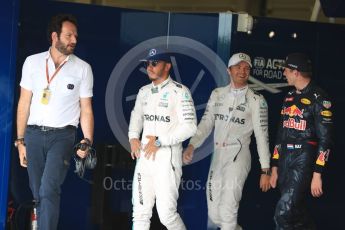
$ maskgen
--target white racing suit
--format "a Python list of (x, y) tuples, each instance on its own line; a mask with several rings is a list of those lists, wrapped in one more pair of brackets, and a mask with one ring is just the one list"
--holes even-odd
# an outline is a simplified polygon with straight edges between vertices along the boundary
[(268, 113), (267, 104), (263, 96), (255, 92), (247, 86), (240, 89), (235, 89), (228, 86), (215, 89), (212, 93), (208, 102), (206, 110), (198, 127), (196, 135), (189, 142), (196, 148), (200, 147), (204, 141), (209, 135), (214, 128), (214, 152), (210, 168), (206, 187), (208, 210), (209, 218), (219, 227), (223, 230), (227, 230), (242, 229), (237, 223), (237, 214), (244, 184), (251, 167), (251, 157), (249, 147), (253, 130), (255, 134), (261, 167), (264, 168), (269, 168), (270, 156), (268, 137)]
[(178, 191), (182, 174), (182, 142), (195, 134), (196, 130), (196, 118), (194, 104), (189, 90), (184, 86), (169, 78), (156, 87), (151, 84), (145, 86), (140, 89), (136, 99), (135, 106), (131, 114), (129, 129), (129, 139), (135, 138), (139, 138), (142, 131), (142, 150), (148, 141), (146, 135), (156, 136), (162, 145), (157, 152), (154, 161), (150, 158), (149, 160), (144, 157), (144, 153), (141, 149), (141, 156), (137, 161), (134, 174), (132, 199), (133, 207), (133, 230), (149, 230), (150, 226), (150, 219), (152, 215), (152, 209), (156, 200), (157, 211), (161, 222), (165, 226), (170, 230), (182, 230), (186, 229), (184, 224), (181, 218), (177, 212), (177, 207)]

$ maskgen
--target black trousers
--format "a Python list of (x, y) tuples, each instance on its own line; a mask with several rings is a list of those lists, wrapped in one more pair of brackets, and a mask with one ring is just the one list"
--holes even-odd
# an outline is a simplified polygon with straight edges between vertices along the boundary
[(276, 230), (308, 230), (315, 229), (315, 227), (306, 206), (306, 197), (311, 191), (311, 181), (316, 153), (316, 147), (310, 144), (306, 143), (304, 144), (291, 144), (282, 146), (282, 153), (279, 160), (278, 173), (278, 184), (280, 189), (281, 195), (276, 207), (274, 220), (276, 224)]

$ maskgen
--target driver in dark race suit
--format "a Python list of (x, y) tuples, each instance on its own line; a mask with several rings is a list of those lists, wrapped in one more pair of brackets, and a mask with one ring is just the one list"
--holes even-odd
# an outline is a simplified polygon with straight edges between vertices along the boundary
[(228, 71), (231, 81), (230, 85), (213, 90), (209, 100), (204, 114), (198, 127), (196, 135), (192, 137), (186, 150), (183, 155), (184, 163), (190, 163), (193, 157), (194, 149), (199, 148), (214, 128), (214, 151), (208, 177), (206, 192), (207, 192), (208, 215), (211, 221), (223, 230), (229, 230), (242, 229), (237, 223), (237, 214), (244, 184), (251, 167), (251, 157), (249, 146), (251, 140), (251, 136), (254, 130), (262, 170), (262, 174), (260, 180), (260, 187), (262, 191), (266, 191), (270, 188), (269, 181), (270, 155), (268, 137), (268, 109), (267, 104), (263, 96), (248, 87), (248, 80), (252, 64), (249, 55), (242, 53), (236, 53), (230, 59), (228, 65)]
[(286, 95), (281, 112), (281, 120), (278, 131), (277, 138), (272, 159), (272, 170), (271, 183), (272, 187), (276, 187), (278, 179), (278, 185), (281, 193), (281, 197), (277, 204), (275, 214), (276, 230), (289, 230), (296, 229), (300, 230), (311, 229), (315, 229), (314, 225), (306, 209), (305, 201), (308, 191), (315, 197), (321, 196), (323, 192), (321, 175), (329, 156), (331, 144), (331, 134), (333, 125), (332, 112), (332, 104), (325, 92), (311, 81), (311, 62), (305, 54), (297, 53), (289, 54), (284, 65), (284, 71), (288, 84), (296, 87)]
[[(159, 51), (155, 49), (151, 49), (147, 58), (144, 60), (147, 67), (147, 72), (152, 83), (141, 88), (137, 96), (135, 106), (131, 114), (129, 129), (129, 136), (132, 158), (137, 160), (133, 182), (133, 230), (149, 230), (152, 213), (152, 209), (156, 200), (157, 211), (161, 222), (165, 226), (170, 230), (186, 230), (185, 226), (176, 209), (177, 207), (178, 192), (182, 171), (182, 142), (196, 133), (196, 118), (194, 104), (189, 90), (184, 86), (172, 80), (169, 75), (169, 71), (171, 67), (170, 56), (163, 51)], [(139, 139), (142, 132), (141, 141)]]

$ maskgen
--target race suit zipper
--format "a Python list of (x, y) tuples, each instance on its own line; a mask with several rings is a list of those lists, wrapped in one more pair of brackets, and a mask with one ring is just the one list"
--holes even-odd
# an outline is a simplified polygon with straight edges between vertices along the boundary
[(171, 157), (170, 155), (170, 160), (171, 166), (173, 171), (175, 171), (175, 168), (172, 161), (172, 148), (173, 147), (169, 146), (170, 152)]
[(242, 144), (240, 140), (238, 138), (237, 140), (239, 143), (240, 144), (240, 148), (238, 152), (235, 156), (233, 160), (233, 162), (235, 162), (239, 153), (240, 153), (242, 148)]

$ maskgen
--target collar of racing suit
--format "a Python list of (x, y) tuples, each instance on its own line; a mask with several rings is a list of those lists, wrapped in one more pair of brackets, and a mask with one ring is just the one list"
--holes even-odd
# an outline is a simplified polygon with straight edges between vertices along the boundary
[(242, 104), (246, 102), (246, 96), (245, 96), (248, 91), (248, 85), (244, 87), (240, 88), (233, 88), (230, 83), (229, 88), (229, 93), (231, 97), (236, 98), (237, 104)]
[(247, 92), (248, 88), (248, 85), (244, 86), (246, 87), (239, 88), (235, 88), (231, 86), (233, 85), (229, 84), (229, 90), (230, 94), (231, 94), (236, 97), (238, 96), (242, 96), (243, 95)]
[(151, 90), (152, 92), (154, 91), (158, 92), (170, 83), (171, 79), (169, 75), (168, 78), (164, 81), (161, 83), (157, 85), (154, 85), (152, 82), (152, 86)]
[[(306, 93), (312, 88), (313, 83), (314, 82), (310, 81), (307, 86), (303, 88), (303, 89), (299, 91), (301, 94), (305, 94)], [(297, 88), (296, 91), (298, 91)]]

